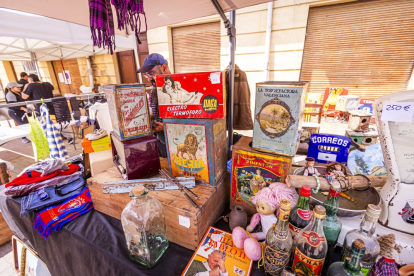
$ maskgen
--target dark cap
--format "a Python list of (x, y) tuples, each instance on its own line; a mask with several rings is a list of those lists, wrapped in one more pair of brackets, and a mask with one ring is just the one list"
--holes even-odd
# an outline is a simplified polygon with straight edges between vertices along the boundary
[(144, 63), (137, 71), (137, 73), (145, 73), (149, 71), (155, 66), (159, 65), (168, 64), (168, 63), (163, 56), (157, 53), (153, 53), (145, 58)]
[(309, 186), (305, 185), (303, 186), (302, 187), (300, 191), (300, 195), (307, 197), (310, 197), (311, 195), (311, 190)]
[(308, 157), (304, 160), (309, 161), (315, 161), (315, 158), (311, 157)]

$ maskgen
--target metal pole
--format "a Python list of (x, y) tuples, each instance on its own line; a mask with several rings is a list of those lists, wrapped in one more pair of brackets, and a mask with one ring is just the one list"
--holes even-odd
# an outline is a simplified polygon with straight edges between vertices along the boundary
[(236, 43), (235, 16), (235, 12), (234, 10), (230, 12), (230, 29), (228, 29), (229, 41), (230, 58), (229, 65), (229, 88), (228, 95), (229, 99), (228, 122), (228, 160), (232, 158), (233, 135), (233, 122), (234, 100), (234, 88), (235, 66), (235, 51)]

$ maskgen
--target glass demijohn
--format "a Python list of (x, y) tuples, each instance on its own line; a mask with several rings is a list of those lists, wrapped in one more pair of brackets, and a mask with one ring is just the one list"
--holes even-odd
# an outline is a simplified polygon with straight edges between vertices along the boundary
[(157, 200), (147, 195), (149, 191), (142, 186), (136, 186), (131, 190), (130, 197), (133, 199), (124, 209), (121, 216), (121, 220), (127, 244), (130, 259), (150, 268), (155, 265), (166, 250), (169, 244), (166, 235), (166, 229), (163, 208), (162, 204)]

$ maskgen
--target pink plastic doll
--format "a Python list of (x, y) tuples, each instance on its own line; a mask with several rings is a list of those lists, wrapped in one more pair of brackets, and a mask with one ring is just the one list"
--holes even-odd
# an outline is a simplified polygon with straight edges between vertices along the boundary
[[(252, 197), (251, 202), (256, 205), (257, 213), (252, 218), (249, 225), (247, 226), (246, 230), (240, 227), (235, 227), (232, 232), (233, 242), (237, 248), (243, 248), (246, 254), (251, 260), (256, 261), (260, 259), (262, 255), (262, 251), (260, 243), (258, 241), (264, 240), (269, 229), (278, 221), (274, 211), (279, 208), (280, 200), (285, 199), (290, 200), (293, 207), (296, 203), (298, 198), (296, 191), (292, 188), (287, 187), (284, 183), (274, 183), (259, 191)], [(262, 231), (255, 233), (250, 233), (259, 223), (261, 223)]]

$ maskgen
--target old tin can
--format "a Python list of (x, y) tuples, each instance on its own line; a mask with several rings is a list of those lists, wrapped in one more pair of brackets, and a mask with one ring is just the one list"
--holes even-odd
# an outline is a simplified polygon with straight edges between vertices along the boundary
[(214, 185), (220, 181), (226, 171), (226, 157), (227, 153), (226, 142), (226, 126), (225, 119), (207, 119), (203, 120), (197, 119), (164, 119), (164, 128), (166, 140), (170, 170), (174, 176), (194, 176), (197, 183), (201, 183)]
[(203, 72), (201, 73), (192, 73), (180, 74), (160, 75), (156, 76), (156, 80), (159, 110), (159, 114), (161, 118), (216, 118), (220, 119), (224, 117), (226, 112), (226, 106), (224, 82), (224, 74), (220, 72)]
[(257, 150), (288, 156), (294, 156), (298, 146), (300, 135), (300, 130), (303, 117), (303, 113), (305, 102), (308, 82), (264, 82), (256, 84), (256, 96), (255, 117), (253, 137), (253, 148)]
[(110, 115), (114, 133), (122, 140), (137, 138), (150, 135), (152, 134), (150, 122), (150, 116), (148, 108), (145, 85), (141, 84), (122, 84), (118, 85), (106, 85), (105, 88), (106, 97), (109, 105)]
[(252, 137), (243, 136), (233, 147), (232, 159), (231, 182), (231, 208), (238, 204), (242, 205), (248, 214), (252, 214), (256, 213), (255, 205), (251, 201), (251, 197), (263, 188), (274, 182), (284, 182), (291, 169), (292, 161), (292, 157), (274, 155), (266, 153), (259, 152), (251, 148)]

